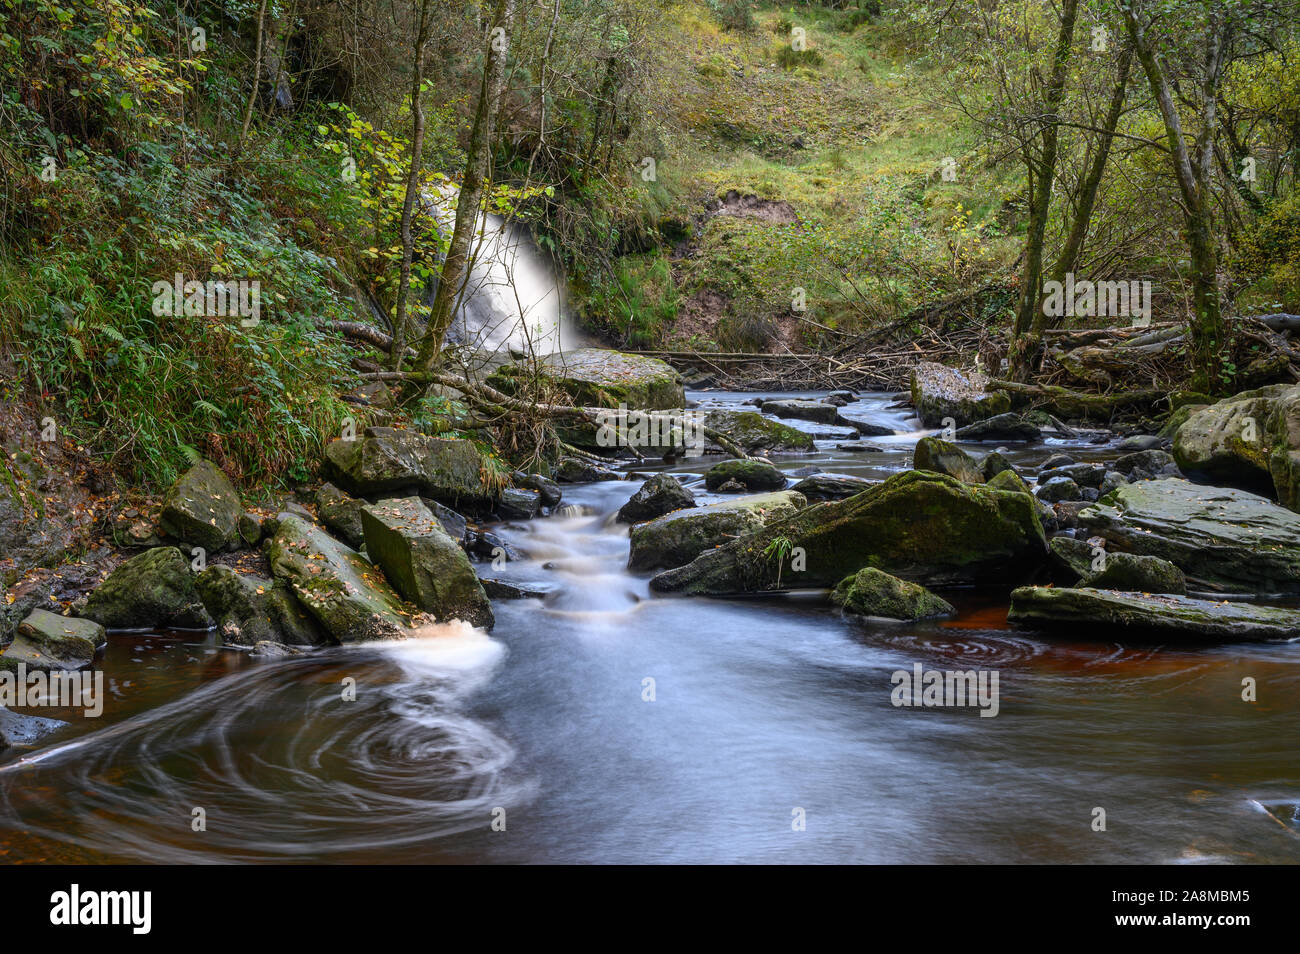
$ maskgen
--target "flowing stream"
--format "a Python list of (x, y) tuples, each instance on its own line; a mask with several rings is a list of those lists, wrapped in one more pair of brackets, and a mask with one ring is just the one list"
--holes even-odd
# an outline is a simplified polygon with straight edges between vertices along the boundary
[[(528, 556), (495, 575), (545, 588), (546, 598), (496, 603), (497, 626), (490, 636), (456, 624), (425, 640), (333, 650), (306, 657), (260, 663), (198, 634), (113, 636), (103, 664), (111, 691), (102, 719), (43, 712), (73, 721), (39, 751), (9, 753), (0, 760), (0, 861), (717, 862), (1300, 862), (1300, 644), (1183, 647), (1118, 644), (1101, 628), (1087, 640), (1008, 627), (1005, 588), (947, 590), (959, 617), (919, 623), (849, 620), (814, 596), (732, 600), (651, 596), (647, 576), (627, 573), (628, 531), (611, 518), (639, 484), (622, 480), (567, 488), (561, 514), (496, 529)], [(820, 435), (817, 453), (776, 460), (787, 472), (813, 463), (825, 471), (882, 478), (907, 467), (918, 423), (871, 394), (843, 413), (901, 430), (870, 455), (835, 450), (848, 433), (802, 423)], [(910, 709), (891, 705), (891, 673), (917, 664), (939, 669), (997, 669), (1002, 693), (997, 718), (980, 718), (977, 709)], [(1030, 469), (1059, 449), (1086, 460), (1115, 454), (1113, 447), (1010, 444), (1009, 459)], [(1257, 678), (1260, 702), (1240, 701), (1242, 676)], [(699, 475), (711, 460), (683, 460), (671, 469)], [(695, 394), (704, 401), (743, 401), (750, 395)], [(1107, 831), (1091, 829), (1096, 807), (1106, 810)], [(191, 830), (196, 807), (206, 812), (206, 831)], [(345, 680), (355, 680), (356, 701), (344, 701)], [(807, 827), (791, 826), (801, 808)]]

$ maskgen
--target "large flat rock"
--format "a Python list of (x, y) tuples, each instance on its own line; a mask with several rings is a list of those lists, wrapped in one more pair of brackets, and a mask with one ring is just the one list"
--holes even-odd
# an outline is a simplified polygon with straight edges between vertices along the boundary
[(1023, 587), (1013, 591), (1008, 619), (1015, 623), (1054, 626), (1087, 626), (1092, 634), (1101, 639), (1113, 638), (1117, 635), (1151, 635), (1220, 640), (1268, 640), (1300, 637), (1300, 611), (1247, 603), (1206, 600), (1166, 594), (1150, 594), (1083, 588)]
[(1258, 495), (1241, 490), (1206, 486), (1171, 478), (1123, 485), (1097, 503), (1080, 511), (1078, 519), (1089, 535), (1100, 535), (1108, 541), (1107, 549), (1160, 557), (1181, 568), (1193, 588), (1217, 588), (1227, 592), (1300, 594), (1300, 516)]
[(522, 382), (535, 374), (562, 390), (578, 405), (611, 408), (624, 407), (640, 410), (672, 409), (683, 407), (685, 395), (678, 373), (664, 361), (653, 357), (595, 348), (584, 348), (534, 357), (504, 364), (488, 378), (487, 383), (507, 393), (516, 393), (522, 389)]

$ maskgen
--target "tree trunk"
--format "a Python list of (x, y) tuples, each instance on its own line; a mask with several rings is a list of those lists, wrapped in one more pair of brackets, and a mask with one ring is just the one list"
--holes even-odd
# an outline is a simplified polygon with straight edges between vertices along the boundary
[[(1064, 283), (1065, 275), (1076, 267), (1087, 233), (1099, 188), (1105, 171), (1118, 122), (1122, 114), (1133, 55), (1132, 42), (1126, 44), (1120, 59), (1115, 86), (1104, 122), (1098, 148), (1082, 185), (1077, 210), (1065, 243), (1053, 270), (1053, 279)], [(1047, 326), (1046, 317), (1039, 308), (1036, 318), (1040, 323), (1039, 334)]]
[(407, 302), (409, 297), (411, 268), (414, 250), (412, 222), (419, 191), (420, 171), (425, 131), (425, 118), (422, 106), (422, 92), (425, 64), (425, 45), (427, 40), (430, 0), (422, 0), (419, 11), (414, 61), (414, 73), (411, 90), (411, 106), (414, 125), (409, 166), (400, 227), (402, 258), (394, 321), (394, 346), (391, 353), (391, 367), (399, 370), (405, 355), (408, 327), (408, 315)]
[(427, 371), (433, 367), (441, 351), (441, 346), (468, 278), (471, 248), (482, 198), (491, 174), (490, 163), (494, 124), (503, 90), (509, 33), (514, 15), (514, 0), (498, 0), (488, 37), (486, 58), (458, 201), (452, 238), (443, 264), (426, 331), (420, 346), (416, 363), (418, 369)]
[(1174, 172), (1182, 199), (1186, 239), (1192, 266), (1194, 313), (1189, 326), (1192, 338), (1193, 389), (1213, 394), (1222, 388), (1221, 355), (1224, 338), (1217, 279), (1217, 255), (1213, 237), (1211, 184), (1210, 177), (1218, 76), (1221, 67), (1224, 41), (1221, 15), (1212, 14), (1207, 38), (1205, 68), (1202, 86), (1202, 122), (1208, 123), (1197, 143), (1198, 154), (1194, 157), (1188, 146), (1170, 84), (1143, 27), (1131, 6), (1123, 6), (1125, 22), (1165, 125)]
[[(1038, 363), (1041, 346), (1041, 297), (1043, 248), (1057, 160), (1059, 127), (1058, 111), (1063, 97), (1079, 0), (1064, 0), (1058, 37), (1053, 57), (1052, 71), (1044, 102), (1044, 126), (1042, 132), (1042, 152), (1036, 169), (1037, 190), (1032, 193), (1029, 225), (1026, 240), (1025, 265), (1021, 281), (1021, 291), (1009, 357), (1010, 373), (1014, 380), (1026, 380)], [(1028, 162), (1033, 163), (1031, 149)]]

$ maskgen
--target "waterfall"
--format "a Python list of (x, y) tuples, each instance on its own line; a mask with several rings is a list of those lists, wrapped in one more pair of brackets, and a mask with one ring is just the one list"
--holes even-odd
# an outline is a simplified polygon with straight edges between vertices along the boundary
[[(539, 250), (526, 228), (492, 213), (479, 214), (471, 250), (471, 265), (464, 294), (448, 332), (448, 341), (491, 353), (504, 350), (547, 354), (577, 346), (576, 333), (564, 312), (560, 284), (548, 258)], [(454, 228), (457, 187), (450, 185), (426, 195), (439, 230), (448, 237)], [(433, 287), (426, 300), (432, 301)]]

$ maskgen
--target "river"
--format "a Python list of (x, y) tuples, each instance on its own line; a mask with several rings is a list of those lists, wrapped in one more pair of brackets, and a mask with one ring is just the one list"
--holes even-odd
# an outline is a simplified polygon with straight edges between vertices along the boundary
[[(0, 755), (0, 861), (663, 862), (1179, 863), (1300, 861), (1300, 645), (1293, 643), (1192, 648), (1119, 644), (1100, 630), (1088, 641), (1008, 626), (1005, 587), (942, 591), (961, 612), (955, 619), (917, 623), (851, 620), (811, 595), (728, 601), (650, 595), (647, 576), (627, 573), (628, 530), (611, 519), (638, 484), (621, 481), (566, 488), (563, 514), (497, 529), (528, 556), (495, 575), (545, 587), (546, 599), (498, 603), (492, 636), (455, 624), (429, 640), (338, 649), (276, 662), (254, 661), (199, 634), (113, 635), (103, 663), (111, 693), (102, 719), (77, 719), (39, 751)], [(878, 454), (837, 451), (845, 437), (827, 433), (814, 454), (777, 458), (778, 465), (882, 478), (905, 468), (920, 425), (882, 395), (868, 395), (843, 413), (897, 428)], [(990, 669), (1000, 673), (1000, 711), (894, 707), (891, 674), (919, 663), (931, 669)], [(1083, 460), (1115, 455), (1112, 445), (1010, 445), (1009, 460), (1028, 469), (1062, 449)], [(670, 469), (699, 475), (709, 461), (686, 459)], [(1255, 677), (1260, 701), (1242, 702), (1241, 682)], [(702, 401), (742, 402), (751, 395), (692, 394)], [(1093, 830), (1097, 807), (1105, 810), (1106, 831)]]

